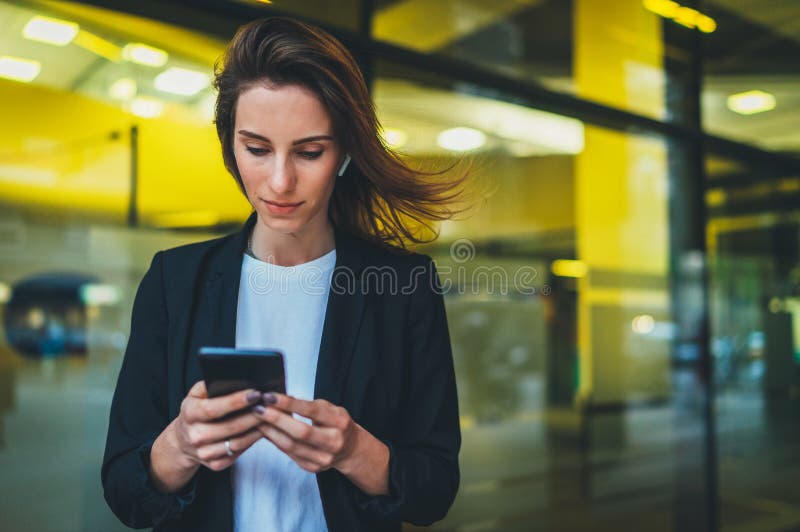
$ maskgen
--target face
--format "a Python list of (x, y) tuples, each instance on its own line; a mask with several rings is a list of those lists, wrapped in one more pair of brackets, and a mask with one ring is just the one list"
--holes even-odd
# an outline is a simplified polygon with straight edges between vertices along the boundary
[(324, 230), (328, 223), (328, 204), (334, 187), (336, 174), (343, 157), (333, 133), (331, 120), (326, 110), (313, 92), (299, 85), (286, 85), (280, 86), (263, 83), (254, 86), (240, 94), (237, 104), (234, 131), (234, 152), (247, 197), (259, 215), (259, 220), (271, 230), (286, 234), (297, 234)]

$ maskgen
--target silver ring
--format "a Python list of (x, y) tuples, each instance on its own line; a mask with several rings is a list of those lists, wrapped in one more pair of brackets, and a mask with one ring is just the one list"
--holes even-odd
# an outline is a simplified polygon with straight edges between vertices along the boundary
[(225, 439), (225, 448), (226, 452), (229, 457), (234, 457), (235, 453), (231, 448), (229, 439)]

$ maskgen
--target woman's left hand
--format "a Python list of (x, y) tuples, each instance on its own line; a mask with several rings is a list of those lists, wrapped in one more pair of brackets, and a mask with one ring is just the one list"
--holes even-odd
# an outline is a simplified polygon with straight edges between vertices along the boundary
[[(268, 393), (264, 395), (264, 406), (259, 405), (253, 408), (254, 414), (267, 423), (258, 426), (262, 434), (297, 463), (304, 470), (315, 473), (334, 468), (340, 471), (366, 493), (376, 495), (388, 493), (388, 469), (389, 451), (386, 445), (352, 420), (346, 409), (321, 399), (307, 401), (277, 393)], [(293, 412), (313, 421), (313, 426), (293, 417)]]

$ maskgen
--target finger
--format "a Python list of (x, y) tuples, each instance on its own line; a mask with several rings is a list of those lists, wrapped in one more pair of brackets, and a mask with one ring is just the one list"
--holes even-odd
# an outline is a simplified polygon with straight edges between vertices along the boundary
[[(213, 458), (203, 463), (205, 466), (214, 471), (221, 471), (231, 466), (238, 458), (241, 454), (256, 442), (262, 439), (263, 435), (259, 431), (254, 429), (251, 434), (231, 440), (230, 445), (231, 449), (235, 452), (234, 456), (229, 456), (225, 447), (224, 441), (221, 443), (224, 454), (216, 458)], [(219, 443), (215, 449), (220, 448)]]
[(288, 434), (273, 426), (267, 425), (261, 425), (258, 430), (270, 441), (307, 471), (309, 466), (319, 471), (330, 468), (333, 463), (333, 455), (291, 438)]
[(328, 432), (336, 430), (324, 427), (315, 427), (302, 421), (295, 419), (292, 414), (272, 407), (265, 407), (259, 418), (269, 424), (280, 429), (294, 439), (319, 448), (326, 449), (330, 447), (332, 437)]
[(189, 443), (196, 446), (206, 445), (211, 443), (216, 442), (244, 433), (256, 427), (262, 420), (254, 417), (248, 412), (224, 421), (215, 421), (204, 423), (194, 423), (189, 429)]
[(337, 406), (325, 400), (320, 399), (312, 401), (303, 400), (284, 394), (274, 393), (275, 400), (274, 407), (289, 412), (296, 413), (302, 416), (313, 420), (315, 424), (327, 426), (339, 426), (341, 423), (341, 416), (347, 412), (342, 408)]
[(208, 465), (215, 460), (230, 458), (234, 460), (258, 441), (264, 437), (262, 433), (257, 429), (252, 429), (243, 434), (229, 438), (231, 451), (235, 454), (229, 457), (225, 443), (226, 440), (217, 441), (201, 447), (198, 451), (198, 457), (204, 465)]
[(206, 386), (204, 380), (199, 380), (201, 381), (196, 382), (189, 391), (188, 395), (192, 397), (204, 399), (208, 397)]
[(205, 399), (198, 401), (192, 413), (193, 419), (200, 421), (212, 421), (232, 412), (249, 407), (261, 401), (261, 393), (251, 389), (232, 393), (227, 395), (218, 397)]

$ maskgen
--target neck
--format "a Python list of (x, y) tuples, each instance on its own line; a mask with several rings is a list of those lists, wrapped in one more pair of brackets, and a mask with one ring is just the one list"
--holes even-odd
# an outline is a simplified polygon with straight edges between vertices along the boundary
[(251, 237), (251, 250), (253, 255), (260, 260), (281, 266), (294, 266), (314, 260), (333, 250), (335, 246), (335, 239), (333, 226), (330, 221), (325, 218), (325, 222), (318, 227), (305, 227), (302, 232), (288, 233), (279, 232), (269, 228), (259, 217), (254, 227)]

